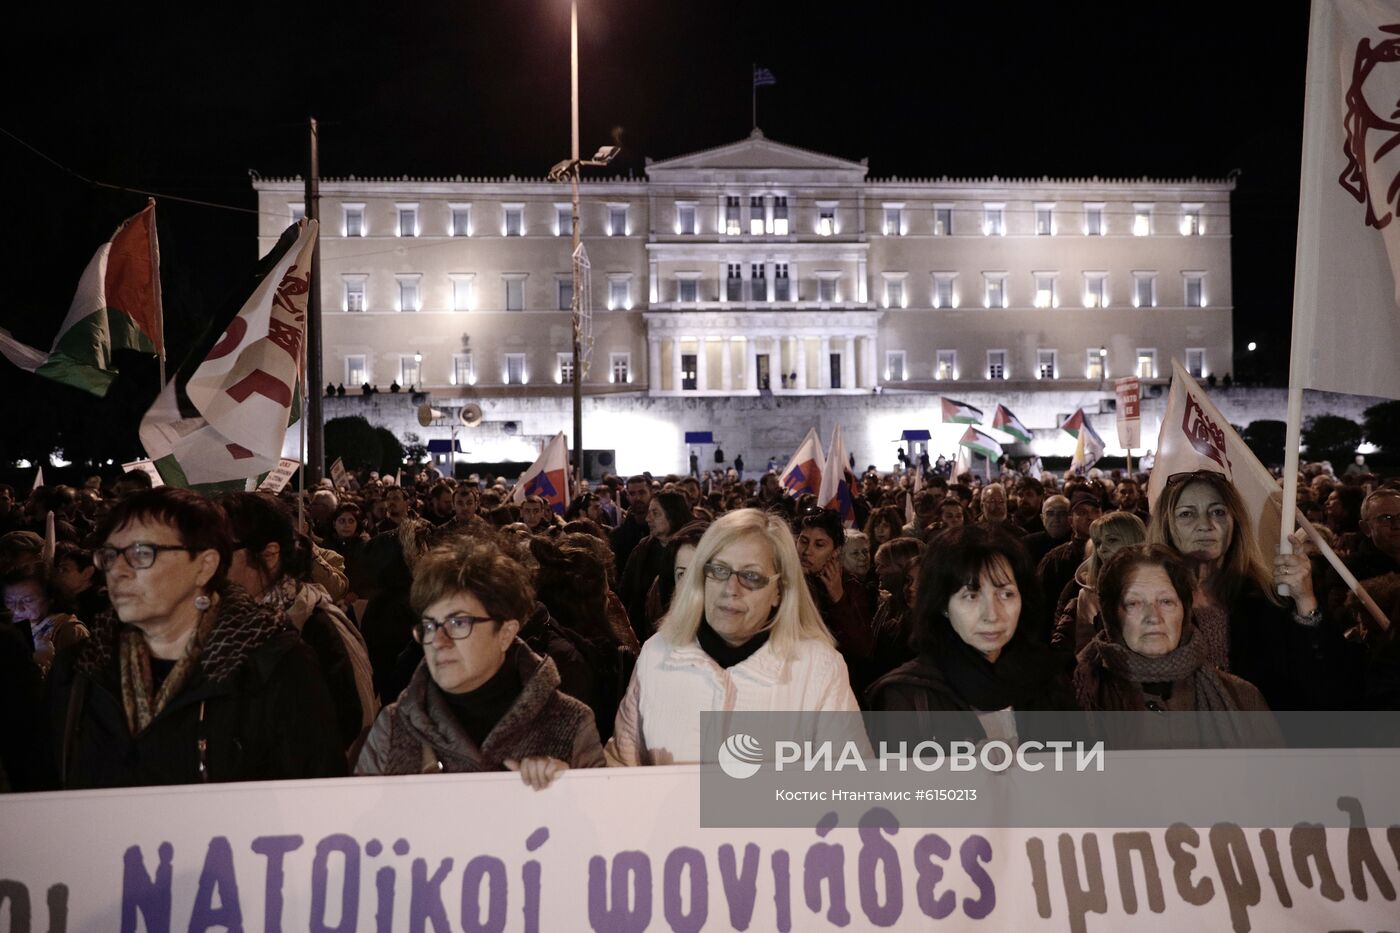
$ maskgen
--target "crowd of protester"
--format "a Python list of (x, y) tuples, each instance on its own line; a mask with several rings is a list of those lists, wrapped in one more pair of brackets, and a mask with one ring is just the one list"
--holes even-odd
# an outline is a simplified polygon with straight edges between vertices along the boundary
[[(365, 473), (301, 492), (204, 494), (151, 484), (146, 474), (35, 489), (24, 502), (0, 484), (0, 789), (23, 790), (448, 771), (514, 770), (539, 789), (569, 768), (699, 762), (701, 711), (940, 712), (960, 714), (973, 739), (1015, 737), (1018, 713), (1040, 710), (1245, 712), (1400, 708), (1400, 652), (1394, 627), (1373, 620), (1304, 537), (1290, 556), (1257, 539), (1239, 494), (1220, 473), (1173, 475), (1149, 512), (1146, 475), (1097, 470), (1065, 480), (1005, 469), (995, 482), (927, 473), (915, 487), (912, 465), (889, 474), (870, 468), (859, 478), (853, 528), (809, 495), (789, 497), (775, 473), (613, 477), (579, 484), (562, 515), (536, 495), (515, 501), (505, 479), (445, 479), (429, 466), (401, 480)], [(1300, 478), (1299, 505), (1393, 620), (1400, 617), (1400, 483), (1312, 464)], [(1258, 727), (1226, 717), (1217, 738), (1227, 743)]]

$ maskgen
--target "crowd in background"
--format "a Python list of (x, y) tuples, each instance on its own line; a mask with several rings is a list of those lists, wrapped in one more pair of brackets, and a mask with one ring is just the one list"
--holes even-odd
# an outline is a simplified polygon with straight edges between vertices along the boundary
[[(445, 771), (517, 770), (530, 786), (545, 787), (567, 768), (701, 761), (699, 714), (702, 710), (919, 711), (959, 714), (970, 738), (1015, 738), (1020, 712), (1063, 709), (1259, 713), (1271, 710), (1400, 708), (1400, 654), (1393, 628), (1369, 617), (1306, 538), (1291, 556), (1258, 539), (1238, 494), (1219, 473), (1170, 476), (1154, 509), (1145, 501), (1148, 475), (1096, 470), (1064, 481), (1005, 469), (993, 483), (966, 474), (953, 480), (914, 465), (886, 474), (871, 467), (859, 477), (853, 528), (809, 495), (789, 496), (776, 471), (578, 481), (562, 515), (536, 495), (516, 499), (505, 479), (443, 478), (432, 466), (394, 478), (352, 473), (339, 488), (205, 495), (151, 484), (140, 471), (106, 484), (36, 487), (24, 502), (0, 485), (0, 783), (13, 790)], [(1300, 478), (1299, 505), (1392, 619), (1400, 618), (1400, 485), (1354, 469), (1341, 478), (1315, 463)], [(1222, 743), (1259, 730), (1256, 719), (1224, 717)]]

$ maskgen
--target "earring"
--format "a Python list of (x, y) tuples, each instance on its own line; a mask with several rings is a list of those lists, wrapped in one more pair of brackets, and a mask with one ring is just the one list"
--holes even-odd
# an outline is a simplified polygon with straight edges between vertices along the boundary
[(194, 605), (196, 609), (202, 612), (208, 610), (211, 605), (211, 599), (206, 595), (202, 593), (194, 598)]

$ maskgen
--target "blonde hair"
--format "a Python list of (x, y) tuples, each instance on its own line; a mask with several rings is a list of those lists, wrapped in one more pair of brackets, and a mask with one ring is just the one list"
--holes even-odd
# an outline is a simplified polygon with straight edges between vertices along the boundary
[(1199, 484), (1209, 486), (1218, 492), (1232, 519), (1233, 531), (1213, 582), (1218, 595), (1228, 604), (1249, 584), (1260, 590), (1266, 599), (1276, 605), (1283, 605), (1272, 584), (1272, 573), (1256, 540), (1252, 521), (1237, 490), (1222, 474), (1206, 471), (1202, 471), (1178, 481), (1169, 480), (1152, 512), (1148, 532), (1148, 543), (1168, 545), (1186, 557), (1187, 553), (1176, 543), (1173, 514), (1181, 497), (1189, 486)]
[(781, 598), (775, 614), (767, 625), (773, 650), (779, 657), (792, 658), (798, 642), (804, 639), (815, 639), (829, 646), (835, 644), (808, 590), (791, 532), (781, 517), (751, 507), (728, 513), (711, 524), (697, 545), (688, 571), (679, 582), (669, 610), (659, 623), (658, 632), (671, 645), (680, 647), (694, 642), (705, 613), (705, 594), (706, 578), (703, 569), (717, 554), (736, 541), (751, 536), (767, 540), (778, 577)]
[(1111, 533), (1115, 533), (1122, 537), (1126, 546), (1144, 543), (1147, 537), (1147, 529), (1139, 517), (1133, 513), (1122, 511), (1114, 511), (1102, 516), (1090, 524), (1089, 537), (1094, 547), (1089, 559), (1088, 578), (1091, 585), (1096, 585), (1103, 561), (1100, 551), (1104, 538)]

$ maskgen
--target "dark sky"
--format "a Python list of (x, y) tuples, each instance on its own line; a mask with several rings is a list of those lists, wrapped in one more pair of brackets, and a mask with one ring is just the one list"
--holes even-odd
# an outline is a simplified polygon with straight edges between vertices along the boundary
[[(1233, 202), (1236, 347), (1260, 340), (1260, 358), (1278, 382), (1286, 378), (1308, 12), (1305, 0), (1269, 4), (1268, 19), (1247, 3), (812, 3), (583, 0), (581, 7), (582, 146), (589, 151), (622, 127), (621, 172), (642, 170), (644, 156), (662, 158), (739, 139), (750, 130), (750, 64), (768, 66), (779, 84), (759, 91), (759, 123), (771, 138), (850, 158), (868, 158), (872, 175), (1222, 176), (1241, 171)], [(568, 152), (568, 0), (499, 0), (395, 5), (348, 0), (313, 4), (35, 4), (16, 15), (0, 40), (7, 97), (0, 126), (88, 178), (252, 208), (248, 171), (291, 175), (304, 169), (306, 116), (321, 119), (323, 175), (541, 174)], [(0, 308), (0, 324), (45, 347), (93, 250), (144, 198), (89, 186), (0, 135), (0, 165), (7, 169), (6, 301)], [(170, 348), (178, 353), (256, 259), (253, 215), (164, 202), (158, 208)], [(4, 364), (0, 391), (9, 396), (31, 385)]]

